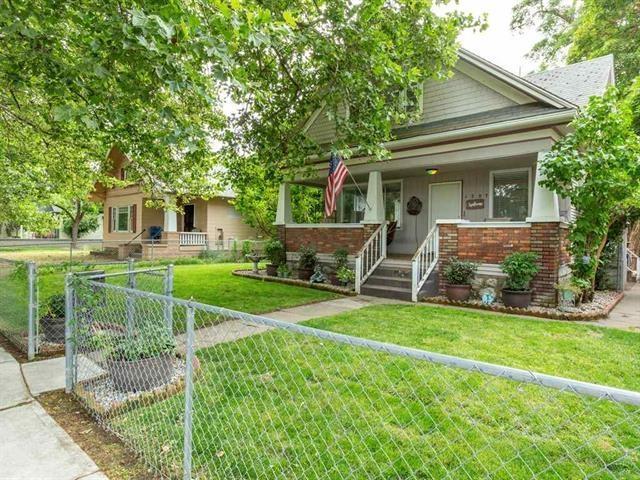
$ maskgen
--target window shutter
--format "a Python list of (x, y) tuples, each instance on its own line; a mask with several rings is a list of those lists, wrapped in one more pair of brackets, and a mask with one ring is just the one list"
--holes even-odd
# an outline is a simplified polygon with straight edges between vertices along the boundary
[(112, 233), (113, 229), (113, 220), (114, 216), (113, 213), (113, 209), (111, 206), (108, 210), (108, 233)]
[(130, 213), (131, 231), (136, 234), (137, 214), (137, 205), (135, 204), (130, 207)]

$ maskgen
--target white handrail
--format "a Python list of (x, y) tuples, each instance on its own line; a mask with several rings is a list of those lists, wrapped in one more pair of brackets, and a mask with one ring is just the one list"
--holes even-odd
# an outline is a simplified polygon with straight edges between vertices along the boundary
[(629, 272), (631, 272), (632, 276), (636, 281), (640, 281), (640, 256), (636, 254), (628, 248), (626, 248), (626, 267)]
[(387, 256), (387, 223), (385, 222), (378, 227), (378, 228), (367, 241), (357, 255), (355, 261), (355, 291), (359, 294), (362, 286), (380, 264)]
[(439, 256), (439, 228), (436, 224), (429, 233), (421, 245), (417, 250), (412, 259), (412, 301), (417, 302), (419, 293), (424, 284), (437, 265)]
[(205, 246), (207, 243), (207, 233), (201, 232), (179, 232), (179, 240), (180, 246)]

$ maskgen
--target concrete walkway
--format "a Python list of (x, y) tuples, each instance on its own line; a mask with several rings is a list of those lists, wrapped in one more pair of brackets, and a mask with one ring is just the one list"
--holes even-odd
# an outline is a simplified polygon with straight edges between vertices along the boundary
[(625, 291), (625, 296), (609, 315), (608, 318), (602, 319), (596, 322), (597, 324), (608, 327), (636, 331), (640, 331), (640, 283), (636, 283)]
[(0, 480), (107, 480), (106, 476), (101, 472), (97, 466), (73, 441), (65, 431), (53, 420), (33, 397), (24, 381), (20, 364), (10, 355), (0, 347)]

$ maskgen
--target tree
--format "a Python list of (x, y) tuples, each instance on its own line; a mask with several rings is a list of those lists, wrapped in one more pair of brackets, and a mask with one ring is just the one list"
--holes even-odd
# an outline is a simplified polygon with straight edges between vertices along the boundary
[(640, 3), (636, 0), (584, 0), (579, 2), (575, 0), (522, 0), (513, 8), (512, 28), (517, 31), (533, 25), (545, 36), (542, 40), (534, 45), (530, 53), (535, 58), (539, 58), (546, 64), (559, 60), (566, 60), (569, 64), (609, 54), (614, 54), (618, 84), (626, 88), (640, 72)]
[(61, 209), (64, 215), (63, 225), (63, 229), (66, 234), (71, 237), (73, 243), (77, 242), (81, 237), (98, 229), (100, 225), (100, 216), (102, 209), (99, 205), (91, 202), (80, 202), (70, 207), (62, 207), (59, 205), (56, 206)]
[(572, 269), (574, 276), (593, 288), (600, 257), (609, 237), (628, 223), (640, 207), (640, 139), (633, 129), (633, 119), (629, 99), (623, 97), (617, 88), (611, 87), (603, 97), (593, 97), (571, 124), (573, 131), (555, 144), (541, 169), (546, 177), (543, 184), (563, 197), (570, 199), (578, 215), (570, 230), (570, 250), (574, 259)]

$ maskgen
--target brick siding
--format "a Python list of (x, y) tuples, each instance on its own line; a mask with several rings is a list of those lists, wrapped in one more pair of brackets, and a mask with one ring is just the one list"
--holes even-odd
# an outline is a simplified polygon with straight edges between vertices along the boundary
[(525, 252), (530, 250), (530, 228), (525, 227), (521, 228), (458, 228), (458, 235), (459, 240), (458, 249), (458, 257), (465, 260), (471, 260), (494, 264), (501, 263), (505, 257), (514, 252)]
[(302, 245), (314, 247), (318, 253), (323, 254), (333, 254), (336, 249), (341, 248), (346, 248), (351, 256), (358, 253), (364, 244), (371, 236), (379, 226), (378, 224), (364, 224), (361, 228), (315, 227), (292, 227), (278, 226), (278, 236), (280, 241), (284, 243), (287, 252), (297, 252)]

